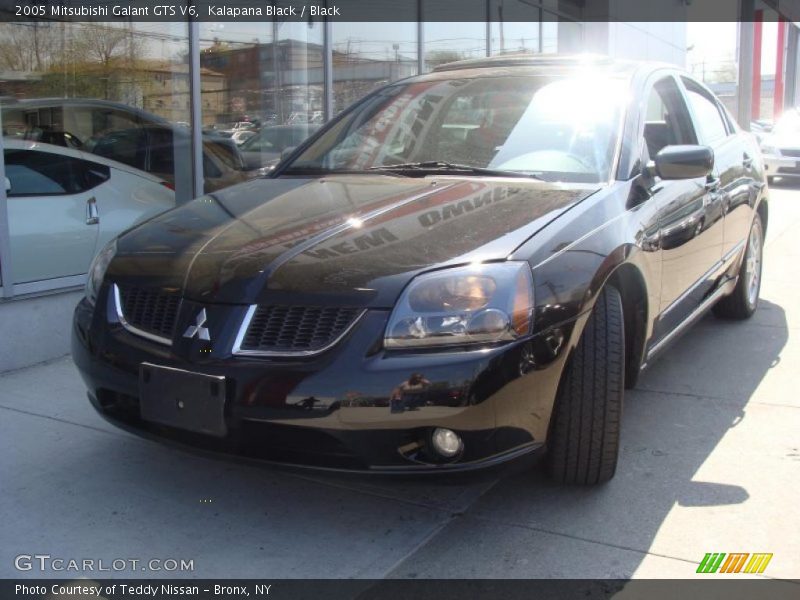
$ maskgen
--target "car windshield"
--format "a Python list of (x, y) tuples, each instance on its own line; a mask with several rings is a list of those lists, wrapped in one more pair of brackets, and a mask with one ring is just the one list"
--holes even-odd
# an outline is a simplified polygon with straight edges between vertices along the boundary
[(334, 172), (395, 172), (406, 175), (422, 175), (432, 172), (490, 170), (479, 174), (530, 176), (550, 181), (599, 182), (607, 180), (614, 156), (619, 122), (623, 111), (627, 89), (623, 79), (585, 75), (581, 76), (498, 76), (448, 79), (391, 85), (365, 101), (332, 125), (330, 129), (291, 163), (283, 173)]

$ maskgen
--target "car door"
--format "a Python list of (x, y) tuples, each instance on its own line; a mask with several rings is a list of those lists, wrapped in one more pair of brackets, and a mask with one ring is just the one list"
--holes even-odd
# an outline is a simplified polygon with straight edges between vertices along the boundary
[(738, 132), (729, 121), (719, 102), (710, 91), (689, 77), (682, 76), (681, 80), (686, 91), (687, 100), (697, 126), (700, 143), (713, 147), (715, 158), (714, 165), (715, 175), (719, 183), (717, 196), (721, 201), (710, 205), (723, 213), (716, 218), (724, 218), (722, 256), (723, 261), (732, 259), (737, 250), (741, 249), (741, 242), (746, 238), (752, 218), (752, 206), (755, 199), (756, 190), (753, 185), (754, 181), (751, 173), (758, 151), (754, 144), (747, 144), (745, 140), (746, 134)]
[(98, 228), (95, 197), (82, 180), (82, 161), (70, 155), (58, 153), (54, 146), (52, 151), (27, 148), (16, 149), (8, 148), (4, 152), (7, 183), (8, 210), (15, 283), (23, 283), (76, 275), (85, 274), (97, 248)]
[(151, 127), (147, 129), (147, 153), (148, 157), (146, 170), (170, 182), (174, 182), (175, 178), (175, 139), (172, 131), (166, 128)]
[[(654, 341), (662, 337), (690, 314), (697, 306), (713, 284), (712, 274), (721, 257), (723, 237), (723, 224), (718, 177), (713, 174), (708, 177), (677, 180), (662, 180), (656, 176), (651, 192), (657, 206), (661, 263), (660, 315), (655, 324)], [(697, 128), (689, 111), (682, 89), (672, 75), (658, 77), (648, 93), (644, 130), (645, 147), (650, 160), (667, 145), (698, 144)]]

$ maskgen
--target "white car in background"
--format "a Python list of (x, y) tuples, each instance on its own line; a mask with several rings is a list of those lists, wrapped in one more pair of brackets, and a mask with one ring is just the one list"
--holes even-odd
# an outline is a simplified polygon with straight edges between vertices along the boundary
[(252, 137), (256, 135), (257, 130), (251, 129), (242, 129), (236, 131), (231, 135), (231, 139), (238, 145), (236, 146), (241, 146), (245, 142)]
[(96, 252), (122, 231), (176, 205), (174, 192), (163, 179), (115, 161), (75, 149), (32, 141), (4, 138), (5, 174), (14, 282), (23, 283), (86, 274)]
[(775, 177), (797, 179), (800, 175), (800, 113), (796, 107), (786, 111), (778, 120), (770, 132), (760, 136), (760, 144), (764, 160), (765, 170), (771, 184)]

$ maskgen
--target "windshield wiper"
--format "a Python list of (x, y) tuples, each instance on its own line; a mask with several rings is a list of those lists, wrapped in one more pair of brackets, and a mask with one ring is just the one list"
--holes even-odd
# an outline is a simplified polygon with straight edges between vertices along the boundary
[(540, 179), (536, 175), (515, 171), (486, 168), (442, 161), (422, 161), (369, 167), (367, 170), (372, 171), (413, 171), (436, 172), (466, 172), (478, 175), (501, 177), (510, 177)]

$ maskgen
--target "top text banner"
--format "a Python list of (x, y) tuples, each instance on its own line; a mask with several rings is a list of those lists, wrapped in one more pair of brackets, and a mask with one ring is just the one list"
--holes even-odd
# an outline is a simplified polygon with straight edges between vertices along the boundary
[[(473, 21), (527, 22), (551, 20), (650, 22), (657, 21), (753, 21), (754, 0), (315, 0), (201, 0), (172, 2), (165, 0), (0, 0), (0, 21), (74, 21), (119, 22), (142, 21), (158, 22), (183, 21), (218, 22), (309, 21), (375, 22), (388, 21), (468, 22)], [(763, 11), (764, 20), (777, 19), (779, 14), (791, 21), (800, 21), (800, 0), (767, 0), (774, 9)]]

